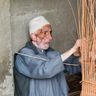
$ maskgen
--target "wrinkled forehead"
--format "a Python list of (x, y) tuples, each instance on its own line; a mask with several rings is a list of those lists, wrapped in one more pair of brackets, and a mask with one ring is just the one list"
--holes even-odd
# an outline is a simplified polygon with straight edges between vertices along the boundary
[(45, 25), (41, 28), (37, 30), (34, 34), (37, 34), (49, 32), (51, 33), (52, 31), (51, 25), (50, 24), (46, 24), (48, 25)]
[(50, 24), (48, 24), (44, 25), (41, 29), (43, 30), (44, 29), (48, 29), (52, 30), (52, 28)]

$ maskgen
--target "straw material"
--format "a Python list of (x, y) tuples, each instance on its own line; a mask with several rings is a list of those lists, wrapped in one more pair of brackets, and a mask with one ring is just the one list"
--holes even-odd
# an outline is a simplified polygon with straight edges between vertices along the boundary
[[(78, 7), (78, 29), (80, 33), (81, 31), (80, 35), (81, 41), (82, 39), (81, 44), (81, 56), (82, 72), (82, 87), (81, 96), (96, 96), (96, 26), (95, 21), (96, 23), (95, 16), (95, 7), (96, 1), (94, 0), (79, 0), (79, 4), (80, 4)], [(80, 13), (82, 13), (82, 17), (83, 18), (80, 18), (80, 17)], [(80, 5), (82, 9), (82, 12), (80, 10)], [(80, 22), (80, 19), (82, 20)]]

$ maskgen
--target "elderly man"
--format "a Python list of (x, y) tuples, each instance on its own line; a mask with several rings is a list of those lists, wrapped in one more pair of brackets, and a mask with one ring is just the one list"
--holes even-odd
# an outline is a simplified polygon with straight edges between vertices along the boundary
[(30, 42), (26, 43), (26, 44), (17, 54), (15, 58), (14, 72), (15, 76), (15, 96), (68, 96), (68, 88), (65, 77), (63, 71), (64, 71), (64, 67), (63, 62), (75, 52), (76, 52), (80, 45), (80, 41), (78, 39), (76, 42), (74, 46), (68, 51), (62, 54), (61, 55), (58, 51), (54, 51), (51, 47), (50, 49), (49, 45), (52, 39), (52, 29), (50, 23), (42, 16), (38, 16), (30, 21), (29, 26), (29, 32), (31, 40)]

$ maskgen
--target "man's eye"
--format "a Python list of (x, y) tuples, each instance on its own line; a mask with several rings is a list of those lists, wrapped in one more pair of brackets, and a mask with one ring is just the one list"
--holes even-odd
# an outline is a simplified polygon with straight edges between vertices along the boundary
[(47, 33), (47, 31), (44, 31), (45, 36)]
[(49, 32), (52, 34), (52, 31)]
[(44, 31), (44, 34), (48, 33), (48, 31)]

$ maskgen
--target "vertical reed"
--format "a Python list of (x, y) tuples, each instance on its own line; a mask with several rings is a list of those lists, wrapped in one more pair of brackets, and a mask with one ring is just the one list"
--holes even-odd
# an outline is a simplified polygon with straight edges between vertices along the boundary
[[(78, 27), (80, 35), (81, 41), (82, 39), (81, 44), (81, 56), (82, 72), (82, 87), (81, 96), (96, 96), (96, 27), (95, 10), (96, 12), (95, 7), (95, 5), (96, 1), (94, 0), (78, 0), (80, 5), (79, 4), (78, 9)], [(82, 17), (80, 19), (80, 13), (82, 13)], [(82, 9), (80, 12), (80, 8), (79, 8), (81, 5), (81, 9)]]

